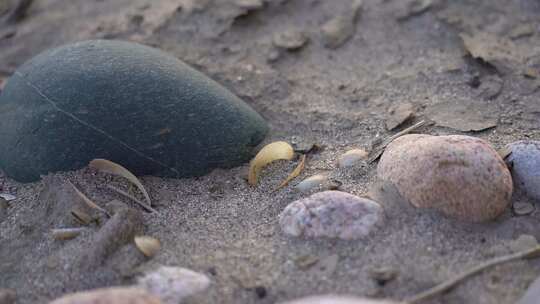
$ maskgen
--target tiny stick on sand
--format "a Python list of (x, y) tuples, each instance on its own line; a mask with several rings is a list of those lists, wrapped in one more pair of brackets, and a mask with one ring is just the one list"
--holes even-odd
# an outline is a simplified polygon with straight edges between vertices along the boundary
[(479, 264), (471, 269), (460, 274), (455, 277), (432, 288), (418, 294), (405, 301), (404, 304), (416, 304), (431, 298), (452, 288), (463, 280), (486, 269), (503, 263), (521, 259), (537, 257), (540, 253), (540, 245), (533, 247), (533, 248), (512, 254), (494, 258), (484, 263)]

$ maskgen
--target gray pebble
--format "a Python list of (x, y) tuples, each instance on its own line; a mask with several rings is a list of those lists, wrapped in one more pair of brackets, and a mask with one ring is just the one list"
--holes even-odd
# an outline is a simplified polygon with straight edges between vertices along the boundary
[(275, 34), (273, 38), (273, 44), (277, 47), (289, 50), (297, 50), (301, 48), (308, 42), (308, 38), (306, 34), (302, 31), (294, 28), (290, 28), (282, 32)]
[(540, 278), (539, 276), (536, 280), (531, 283), (527, 290), (525, 294), (517, 303), (518, 304), (538, 304), (538, 299), (540, 299)]
[(505, 159), (511, 170), (514, 186), (516, 191), (520, 191), (536, 201), (540, 201), (540, 141), (529, 141), (525, 140), (512, 143), (508, 146), (512, 153)]
[(368, 199), (358, 197), (347, 193), (336, 191), (325, 191), (310, 196), (306, 198), (295, 201), (288, 205), (280, 215), (279, 220), (280, 225), (283, 232), (288, 235), (298, 237), (302, 236), (309, 237), (319, 237), (338, 238), (348, 240), (359, 239), (368, 236), (373, 230), (378, 225), (383, 221), (383, 208), (377, 203)]
[(354, 150), (349, 150), (339, 157), (338, 162), (339, 167), (343, 168), (352, 167), (356, 165), (358, 163), (363, 160), (367, 160), (368, 154), (365, 150), (361, 149), (352, 149)]

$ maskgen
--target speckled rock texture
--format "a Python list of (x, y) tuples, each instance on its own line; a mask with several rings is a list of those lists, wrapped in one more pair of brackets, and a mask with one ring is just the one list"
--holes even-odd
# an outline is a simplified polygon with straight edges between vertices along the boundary
[(520, 191), (536, 201), (540, 202), (540, 141), (531, 141), (525, 140), (512, 143), (509, 146), (511, 153), (506, 159), (511, 171), (516, 191)]
[(293, 202), (286, 207), (279, 217), (279, 222), (282, 230), (285, 234), (297, 237), (317, 237), (338, 238), (346, 240), (350, 240), (363, 238), (369, 235), (374, 229), (374, 228), (382, 223), (384, 215), (382, 207), (377, 203), (368, 199), (362, 198), (346, 193), (338, 191), (324, 191)]
[(159, 50), (137, 44), (118, 41), (94, 40), (66, 45), (40, 54), (21, 66), (8, 81), (0, 96), (0, 162), (0, 166), (8, 176), (23, 182), (35, 181), (48, 172), (74, 170), (82, 167), (95, 158), (104, 158), (119, 163), (139, 175), (154, 175), (168, 177), (186, 177), (203, 175), (215, 168), (235, 166), (250, 159), (253, 147), (263, 139), (267, 131), (266, 123), (255, 111), (225, 88), (177, 59)]
[(145, 275), (138, 280), (138, 285), (161, 299), (163, 304), (176, 304), (180, 303), (186, 298), (190, 296), (201, 292), (207, 289), (210, 285), (210, 280), (206, 275), (192, 271), (188, 269), (177, 267), (162, 266), (156, 270)]
[(161, 302), (158, 298), (150, 294), (143, 289), (131, 287), (114, 287), (110, 288), (99, 289), (71, 294), (62, 297), (49, 303), (51, 304), (160, 304)]
[(326, 295), (322, 296), (312, 296), (295, 300), (282, 303), (283, 304), (398, 304), (395, 302), (385, 300), (371, 299), (361, 298), (349, 296)]
[(382, 156), (377, 169), (377, 174), (380, 179), (394, 183), (401, 195), (413, 205), (419, 208), (430, 208), (435, 209), (449, 216), (468, 221), (477, 222), (493, 219), (502, 213), (509, 204), (512, 193), (512, 178), (504, 162), (495, 150), (484, 140), (468, 136), (458, 135), (440, 136), (418, 135), (406, 135), (397, 139), (390, 144)]

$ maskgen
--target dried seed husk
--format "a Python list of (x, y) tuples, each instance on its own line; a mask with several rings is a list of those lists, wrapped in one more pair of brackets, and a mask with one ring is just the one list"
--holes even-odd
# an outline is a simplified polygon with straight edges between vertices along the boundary
[(281, 141), (277, 141), (279, 142), (274, 142), (267, 145), (260, 150), (250, 164), (250, 168), (249, 172), (248, 181), (250, 185), (256, 185), (258, 180), (258, 176), (260, 172), (265, 166), (274, 161), (279, 160), (291, 160), (294, 156), (294, 149), (289, 143)]
[(135, 244), (138, 249), (147, 257), (153, 257), (160, 250), (161, 246), (161, 244), (159, 240), (153, 237), (147, 236), (136, 236), (134, 239)]
[(69, 181), (68, 182), (72, 187), (76, 193), (89, 207), (93, 208), (102, 212), (108, 216), (111, 217), (110, 213), (106, 210), (101, 207), (95, 203), (90, 199), (83, 193), (73, 184)]
[(55, 240), (69, 240), (74, 238), (81, 234), (84, 230), (84, 228), (59, 228), (55, 229), (51, 230), (52, 235)]
[(120, 165), (108, 160), (104, 159), (93, 159), (89, 164), (89, 166), (98, 170), (104, 172), (115, 175), (121, 176), (127, 179), (137, 187), (141, 191), (144, 196), (147, 203), (145, 206), (146, 209), (151, 209), (151, 201), (149, 196), (146, 190), (142, 184), (137, 177), (128, 170)]
[(88, 225), (93, 221), (93, 217), (78, 207), (73, 207), (71, 210), (71, 214), (77, 221), (83, 225)]
[(305, 167), (306, 155), (302, 155), (299, 163), (295, 169), (289, 175), (275, 190), (278, 190), (286, 186), (295, 178), (300, 175), (303, 170)]

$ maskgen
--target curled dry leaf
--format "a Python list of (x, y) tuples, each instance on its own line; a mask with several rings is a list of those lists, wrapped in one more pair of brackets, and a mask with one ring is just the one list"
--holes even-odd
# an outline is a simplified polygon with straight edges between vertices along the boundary
[(58, 228), (56, 229), (52, 229), (51, 231), (52, 235), (55, 240), (67, 240), (72, 239), (78, 236), (82, 232), (84, 231), (84, 228)]
[(149, 196), (146, 190), (142, 184), (137, 177), (128, 170), (120, 165), (105, 159), (93, 159), (89, 164), (89, 166), (98, 170), (104, 172), (124, 177), (134, 184), (143, 194), (147, 203), (148, 204), (144, 206), (147, 210), (151, 210), (151, 201)]
[(134, 239), (135, 244), (138, 249), (147, 257), (153, 257), (160, 250), (161, 246), (161, 244), (159, 240), (155, 238), (148, 236), (136, 236)]
[(275, 190), (278, 190), (286, 186), (295, 178), (300, 175), (300, 174), (303, 170), (305, 167), (306, 155), (302, 155), (300, 159), (300, 161), (296, 168), (292, 171), (289, 175)]
[(250, 165), (248, 180), (249, 184), (253, 186), (257, 184), (258, 176), (260, 172), (265, 166), (274, 161), (279, 160), (291, 160), (294, 155), (294, 150), (292, 146), (286, 142), (278, 141), (269, 144), (262, 148), (251, 162)]
[(117, 192), (117, 193), (126, 197), (132, 200), (150, 212), (158, 212), (150, 206), (138, 199), (132, 195), (129, 194), (129, 193), (110, 185), (107, 185), (107, 188), (111, 189), (113, 191)]
[(110, 213), (106, 210), (101, 207), (95, 203), (90, 199), (83, 193), (73, 184), (69, 181), (68, 182), (72, 187), (76, 193), (88, 206), (106, 214), (107, 216), (111, 217)]

